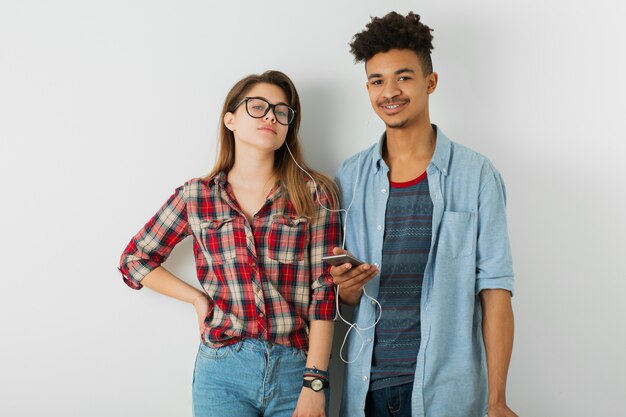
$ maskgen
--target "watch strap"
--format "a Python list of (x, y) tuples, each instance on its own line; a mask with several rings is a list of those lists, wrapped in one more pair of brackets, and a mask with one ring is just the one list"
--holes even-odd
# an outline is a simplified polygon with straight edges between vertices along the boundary
[(315, 378), (311, 380), (304, 379), (303, 382), (303, 387), (309, 388), (313, 390), (314, 391), (318, 392), (329, 387), (329, 381), (321, 378)]

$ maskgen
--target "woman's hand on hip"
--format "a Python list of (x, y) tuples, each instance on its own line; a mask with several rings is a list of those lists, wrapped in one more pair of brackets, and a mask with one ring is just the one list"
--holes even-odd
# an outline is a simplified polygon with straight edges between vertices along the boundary
[(200, 335), (202, 335), (204, 327), (205, 320), (207, 315), (209, 311), (210, 304), (208, 298), (204, 294), (200, 294), (194, 299), (192, 303), (195, 309), (197, 316), (198, 324)]

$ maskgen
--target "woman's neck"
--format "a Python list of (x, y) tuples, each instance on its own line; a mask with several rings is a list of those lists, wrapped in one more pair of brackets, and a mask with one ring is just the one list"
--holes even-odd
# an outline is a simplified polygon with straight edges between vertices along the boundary
[(249, 224), (253, 227), (254, 221), (253, 217), (263, 206), (270, 191), (274, 186), (276, 179), (274, 167), (274, 159), (272, 153), (271, 158), (236, 158), (234, 165), (227, 174), (227, 180), (242, 211), (248, 220)]
[(234, 163), (227, 176), (232, 179), (237, 179), (239, 183), (254, 184), (264, 183), (269, 179), (274, 176), (274, 152), (262, 152), (256, 149), (250, 149), (240, 145), (236, 150)]

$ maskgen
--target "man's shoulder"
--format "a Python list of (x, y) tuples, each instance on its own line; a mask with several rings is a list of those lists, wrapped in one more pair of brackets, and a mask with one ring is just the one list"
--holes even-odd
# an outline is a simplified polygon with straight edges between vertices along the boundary
[(353, 166), (359, 163), (359, 161), (363, 162), (365, 160), (371, 161), (373, 157), (378, 151), (379, 142), (377, 142), (362, 150), (356, 153), (345, 160), (342, 165)]
[(481, 153), (464, 145), (449, 139), (450, 146), (449, 172), (463, 175), (463, 174), (469, 171), (477, 171), (483, 174), (493, 173), (497, 173), (497, 171), (490, 159)]
[(358, 168), (363, 169), (365, 165), (372, 165), (374, 155), (378, 152), (378, 142), (370, 146), (351, 156), (343, 161), (337, 171), (337, 177), (338, 179), (342, 176), (349, 174), (356, 174)]
[(461, 160), (475, 163), (479, 164), (486, 163), (491, 163), (487, 157), (481, 153), (465, 145), (450, 139), (448, 139), (450, 143), (451, 156), (457, 159)]
[(462, 184), (469, 184), (477, 182), (481, 188), (485, 184), (493, 180), (501, 182), (501, 175), (490, 159), (481, 153), (464, 145), (452, 140), (444, 134), (438, 126), (437, 128), (437, 146), (433, 161), (434, 165), (444, 172), (449, 181)]

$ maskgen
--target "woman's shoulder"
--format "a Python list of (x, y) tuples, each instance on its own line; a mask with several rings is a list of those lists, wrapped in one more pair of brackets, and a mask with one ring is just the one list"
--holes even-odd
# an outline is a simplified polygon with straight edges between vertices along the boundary
[(195, 177), (186, 181), (183, 185), (185, 187), (190, 187), (207, 186), (212, 179), (213, 178), (201, 177)]
[(338, 200), (337, 193), (338, 189), (334, 180), (328, 176), (320, 172), (313, 173), (313, 179), (307, 176), (305, 180), (314, 201), (317, 206), (320, 202), (325, 206)]
[(326, 188), (330, 186), (335, 186), (335, 181), (331, 177), (321, 172), (314, 171), (311, 176), (306, 175), (304, 179), (307, 186), (311, 192), (314, 192), (321, 187)]
[(205, 197), (209, 195), (212, 188), (218, 183), (219, 179), (219, 174), (211, 177), (196, 177), (192, 178), (187, 181), (179, 188), (183, 194), (185, 200)]

